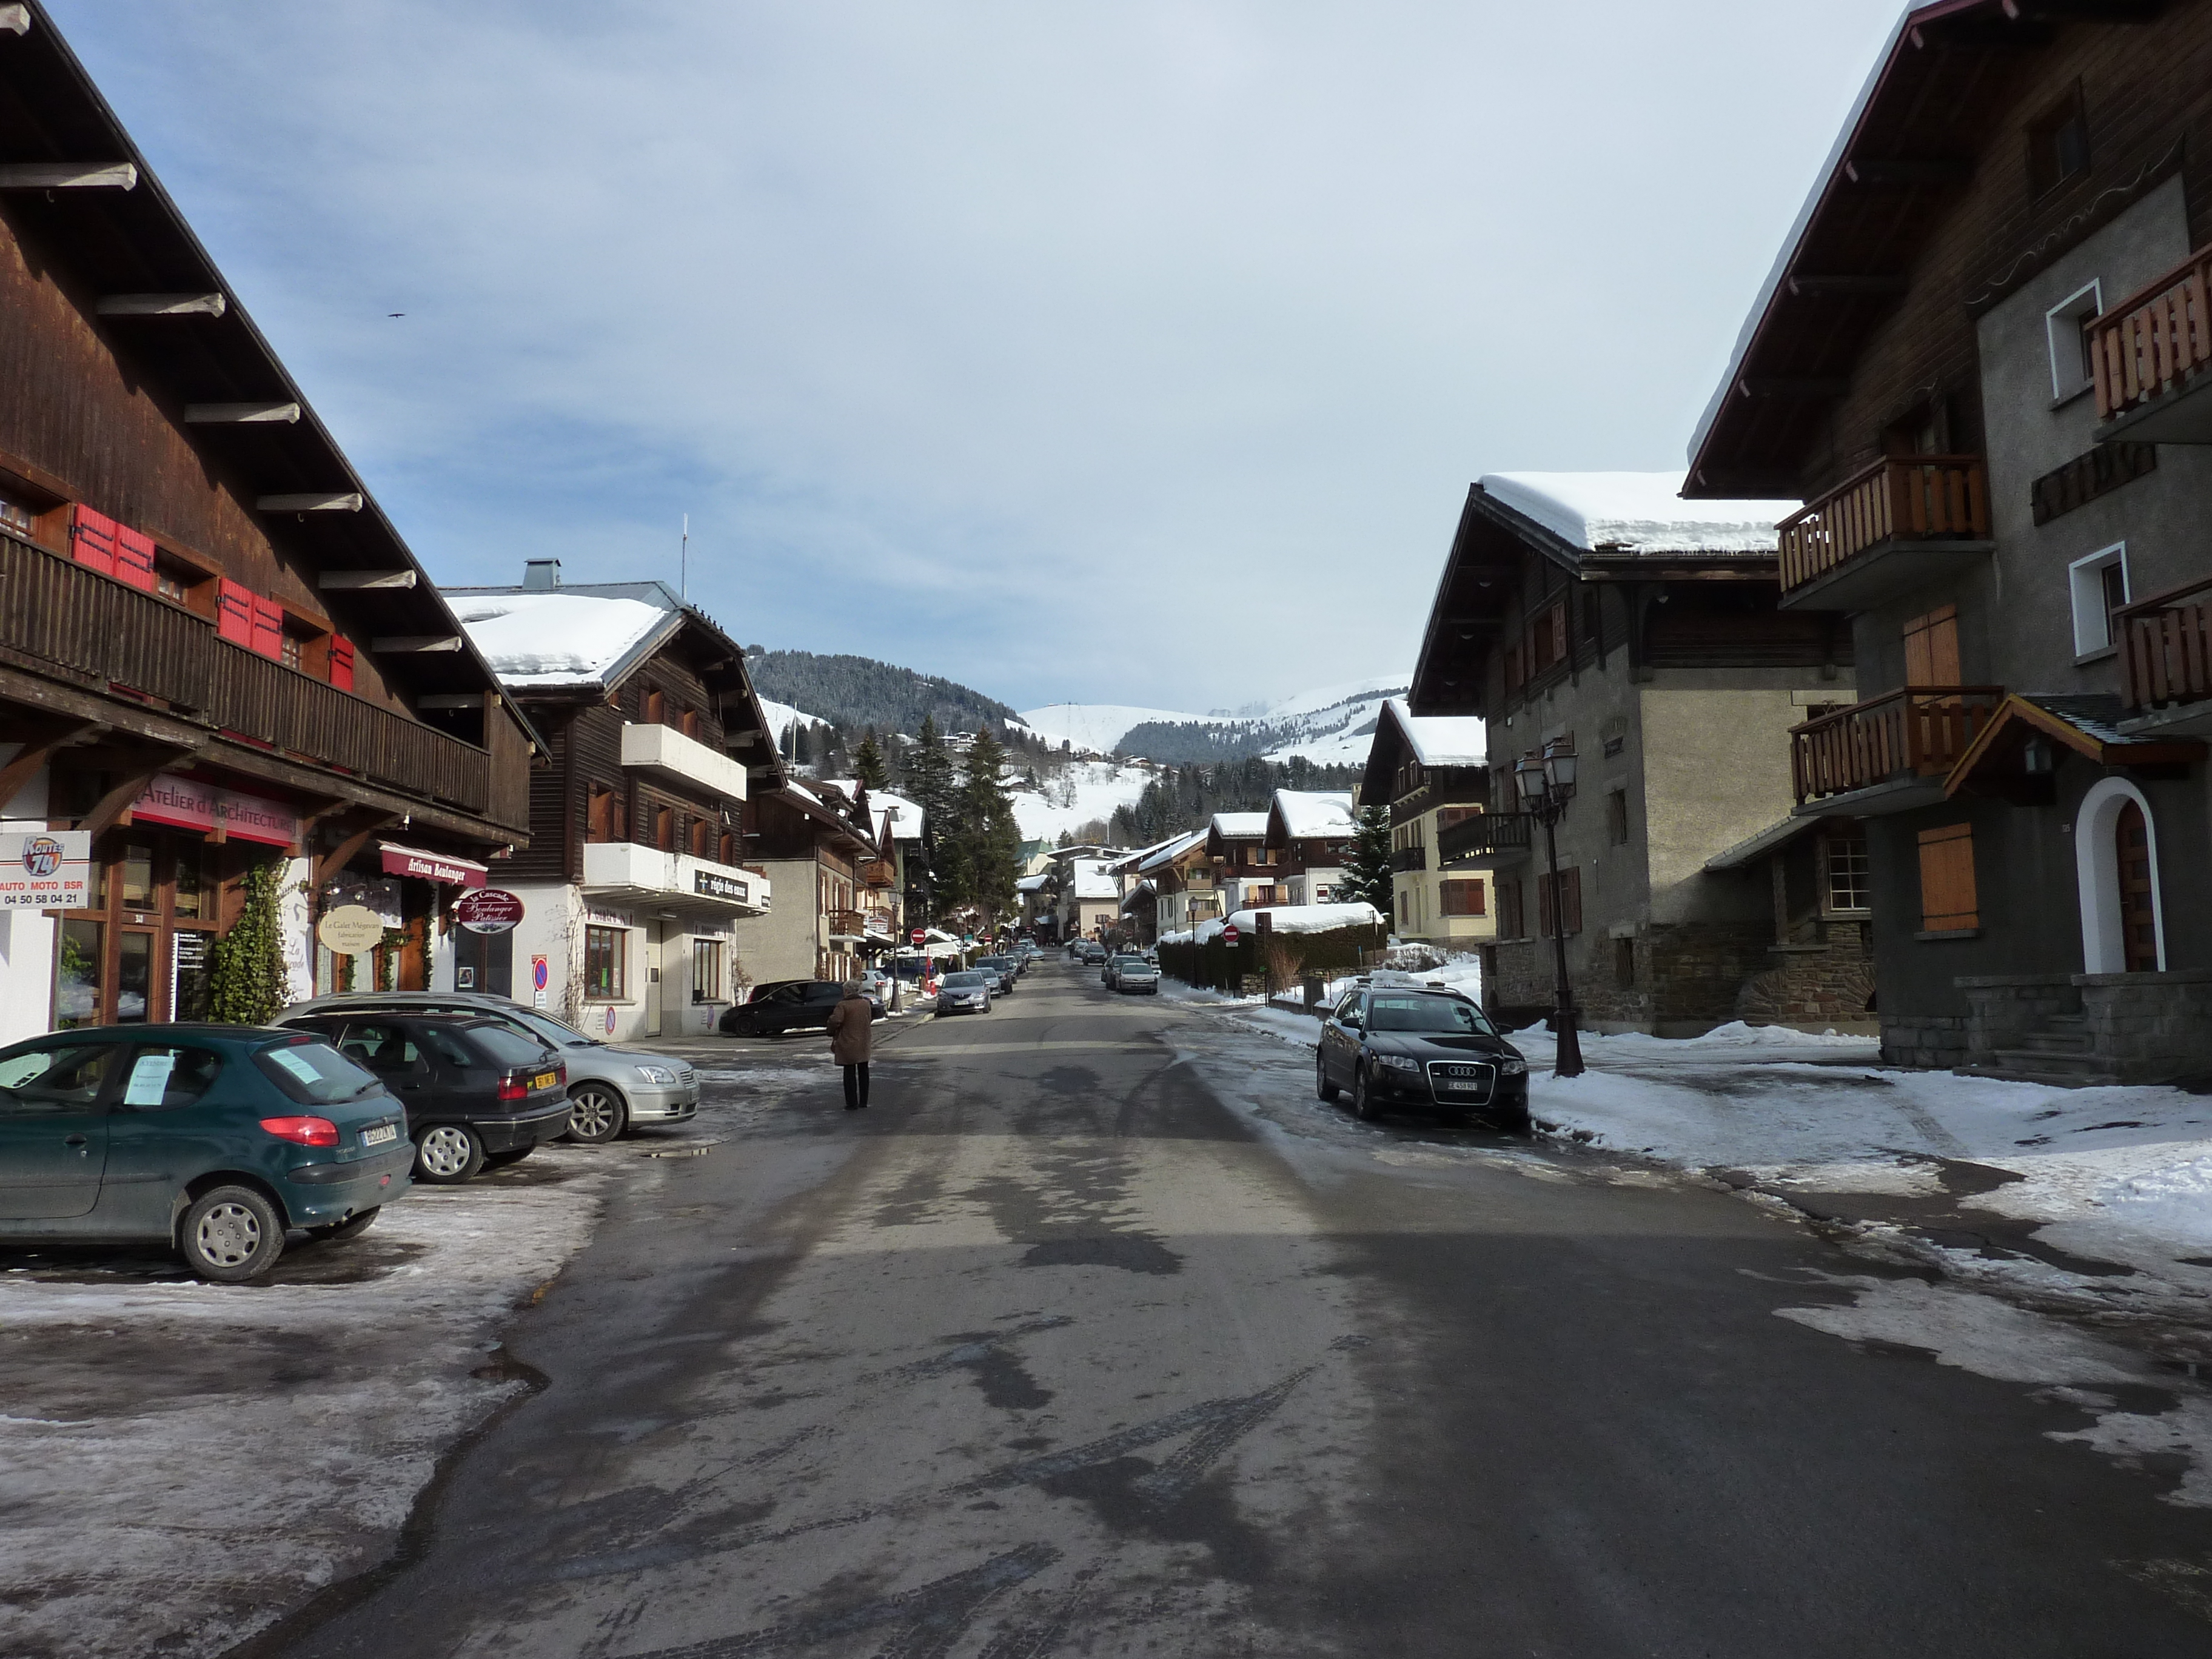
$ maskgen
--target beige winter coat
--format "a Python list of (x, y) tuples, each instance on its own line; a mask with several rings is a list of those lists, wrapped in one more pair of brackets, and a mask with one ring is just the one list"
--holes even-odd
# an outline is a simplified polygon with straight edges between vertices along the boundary
[(833, 1009), (825, 1024), (831, 1038), (833, 1061), (841, 1066), (867, 1064), (871, 1057), (872, 1007), (864, 998), (847, 997)]

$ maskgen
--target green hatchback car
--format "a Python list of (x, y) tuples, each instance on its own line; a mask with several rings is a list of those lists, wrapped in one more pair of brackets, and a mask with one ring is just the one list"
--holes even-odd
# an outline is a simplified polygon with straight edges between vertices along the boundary
[(402, 1107), (377, 1077), (313, 1034), (255, 1027), (181, 1024), (72, 1029), (0, 1048), (0, 1240), (166, 1241), (201, 1278), (234, 1283), (264, 1275), (282, 1255), (289, 1229), (319, 1239), (349, 1239), (367, 1230), (383, 1205), (409, 1190), (413, 1153)]

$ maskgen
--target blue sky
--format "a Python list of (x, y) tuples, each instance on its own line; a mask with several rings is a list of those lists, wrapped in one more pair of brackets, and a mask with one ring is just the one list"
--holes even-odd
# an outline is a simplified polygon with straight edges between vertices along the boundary
[(691, 518), (691, 595), (746, 642), (873, 655), (963, 680), (1023, 708), (1062, 700), (1229, 707), (1407, 665), (1468, 482), (1484, 471), (1674, 468), (1730, 342), (1897, 10), (1885, 0), (1322, 5), (1274, 0), (755, 4), (750, 0), (48, 0), (52, 11), (251, 310), (434, 574), (458, 583), (514, 580), (526, 556), (557, 555), (569, 580), (676, 574), (679, 521)]

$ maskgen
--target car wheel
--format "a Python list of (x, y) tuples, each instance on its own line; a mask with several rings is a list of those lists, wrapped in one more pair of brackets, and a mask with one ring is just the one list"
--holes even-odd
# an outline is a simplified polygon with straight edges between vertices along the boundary
[(284, 1246), (284, 1224), (275, 1206), (263, 1194), (244, 1186), (227, 1185), (211, 1189), (194, 1202), (185, 1212), (179, 1229), (179, 1245), (189, 1268), (200, 1278), (223, 1283), (242, 1283), (266, 1273), (281, 1255)]
[(358, 1237), (369, 1228), (380, 1212), (380, 1206), (373, 1206), (342, 1222), (306, 1229), (309, 1237), (318, 1242), (330, 1243), (348, 1241)]
[(1373, 1121), (1376, 1115), (1370, 1088), (1367, 1072), (1364, 1067), (1356, 1067), (1352, 1086), (1351, 1109), (1352, 1115), (1362, 1121)]
[(1317, 1097), (1325, 1103), (1334, 1103), (1340, 1097), (1340, 1087), (1330, 1080), (1321, 1056), (1317, 1053), (1316, 1070)]
[(465, 1124), (440, 1124), (428, 1128), (417, 1138), (415, 1179), (431, 1184), (457, 1184), (472, 1178), (483, 1167), (486, 1153), (481, 1138)]
[(504, 1167), (524, 1159), (537, 1149), (533, 1145), (497, 1152), (487, 1152), (483, 1164), (486, 1169)]
[(604, 1083), (589, 1082), (574, 1086), (569, 1095), (571, 1108), (569, 1124), (565, 1138), (581, 1144), (598, 1145), (613, 1141), (623, 1134), (628, 1125), (629, 1114), (626, 1103), (617, 1091)]
[(1496, 1120), (1498, 1127), (1504, 1133), (1519, 1136), (1533, 1135), (1534, 1128), (1531, 1114), (1524, 1108), (1520, 1111), (1502, 1115)]

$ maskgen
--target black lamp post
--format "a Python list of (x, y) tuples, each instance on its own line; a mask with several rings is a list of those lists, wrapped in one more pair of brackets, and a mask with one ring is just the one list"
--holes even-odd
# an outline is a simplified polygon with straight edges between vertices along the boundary
[(1547, 744), (1540, 757), (1531, 750), (1516, 763), (1515, 773), (1524, 809), (1544, 826), (1549, 875), (1555, 964), (1555, 1076), (1579, 1076), (1585, 1070), (1580, 1050), (1566, 957), (1564, 907), (1554, 830), (1575, 791), (1577, 757), (1571, 743), (1559, 738)]

